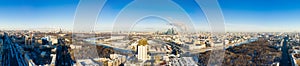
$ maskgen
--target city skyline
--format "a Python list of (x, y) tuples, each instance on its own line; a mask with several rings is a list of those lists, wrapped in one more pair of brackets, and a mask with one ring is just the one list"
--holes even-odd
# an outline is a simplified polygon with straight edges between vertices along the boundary
[[(225, 21), (226, 31), (231, 32), (292, 32), (296, 31), (299, 32), (300, 30), (298, 26), (299, 22), (297, 22), (300, 14), (300, 5), (297, 5), (300, 1), (294, 0), (245, 0), (241, 1), (237, 0), (219, 0), (219, 4), (223, 12), (224, 17)], [(41, 1), (35, 0), (30, 1), (20, 0), (0, 0), (0, 14), (1, 30), (8, 29), (27, 29), (50, 28), (62, 28), (70, 31), (73, 27), (73, 23), (74, 17), (79, 0), (70, 0), (66, 1), (54, 0), (45, 0)], [(119, 12), (125, 7), (129, 4), (135, 2), (131, 0), (124, 0), (120, 1), (116, 0), (108, 0), (103, 9), (98, 16), (98, 20), (96, 25), (96, 30), (103, 31), (111, 31), (114, 23), (114, 20)], [(209, 27), (204, 14), (203, 14), (201, 9), (194, 0), (172, 0), (176, 3), (188, 14), (192, 21), (196, 30), (201, 31), (209, 31)], [(143, 21), (136, 25), (142, 25), (143, 28), (148, 29), (150, 28), (157, 32), (158, 28), (155, 27), (144, 25), (150, 22), (154, 24), (159, 25), (163, 24), (167, 25), (168, 23), (158, 19), (151, 19), (148, 21)], [(167, 7), (155, 8), (145, 10), (137, 7), (132, 9), (132, 11), (143, 12), (150, 12), (164, 9), (167, 11), (158, 11), (161, 12), (171, 12), (178, 13), (175, 11), (168, 11)], [(164, 6), (164, 3), (158, 3), (154, 5), (160, 6)], [(144, 7), (151, 7), (151, 3), (150, 5)], [(152, 2), (157, 2), (156, 0)], [(179, 16), (175, 14), (174, 16)], [(141, 28), (140, 30), (145, 30)]]

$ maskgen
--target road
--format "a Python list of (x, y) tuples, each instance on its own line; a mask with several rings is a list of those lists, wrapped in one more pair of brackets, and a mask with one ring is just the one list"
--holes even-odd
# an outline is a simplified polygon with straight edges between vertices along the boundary
[(280, 66), (291, 66), (288, 53), (287, 43), (288, 37), (285, 37), (283, 40), (282, 53), (282, 58), (280, 62)]

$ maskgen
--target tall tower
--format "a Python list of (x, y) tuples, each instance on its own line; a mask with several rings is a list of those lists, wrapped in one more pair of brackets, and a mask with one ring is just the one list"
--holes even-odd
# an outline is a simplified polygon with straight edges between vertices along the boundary
[(148, 44), (147, 39), (142, 39), (138, 41), (137, 50), (138, 51), (137, 54), (138, 52), (137, 58), (140, 60), (147, 60), (148, 58), (148, 53), (147, 55), (148, 51)]
[(35, 35), (33, 33), (31, 36), (31, 41), (30, 45), (33, 47), (35, 43)]
[(28, 38), (29, 40), (29, 36), (25, 35), (24, 37), (25, 45), (28, 45), (29, 43)]
[(58, 32), (58, 34), (61, 34), (62, 32), (62, 28), (60, 28)]
[(164, 33), (167, 35), (175, 35), (176, 33), (175, 29), (173, 28), (171, 28), (167, 30), (168, 31)]

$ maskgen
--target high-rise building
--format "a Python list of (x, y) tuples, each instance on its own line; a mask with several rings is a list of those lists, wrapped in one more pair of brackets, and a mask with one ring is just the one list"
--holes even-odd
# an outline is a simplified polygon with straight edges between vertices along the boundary
[(148, 53), (147, 55), (148, 51), (148, 44), (147, 39), (142, 39), (138, 41), (137, 50), (137, 56), (139, 60), (147, 60), (148, 58)]
[(2, 38), (1, 40), (0, 38), (0, 44), (2, 47), (3, 42)]
[(50, 40), (46, 37), (43, 37), (42, 39), (41, 37), (42, 45), (47, 45), (51, 42), (47, 41)]
[(33, 47), (35, 43), (35, 39), (36, 39), (34, 34), (32, 34), (31, 37), (31, 45), (30, 43), (31, 47)]
[(25, 45), (28, 45), (29, 43), (29, 36), (25, 35), (24, 37), (25, 41), (24, 39), (25, 42)]
[(0, 52), (2, 52), (2, 51), (1, 48), (2, 50), (3, 40), (1, 34), (0, 36)]
[(26, 35), (24, 36), (25, 40), (25, 45), (29, 46), (33, 46), (35, 42), (35, 38), (34, 34), (33, 34), (29, 35), (30, 36)]
[(175, 35), (176, 33), (174, 29), (175, 28), (170, 28), (172, 29), (168, 29), (167, 32), (164, 33), (167, 35)]

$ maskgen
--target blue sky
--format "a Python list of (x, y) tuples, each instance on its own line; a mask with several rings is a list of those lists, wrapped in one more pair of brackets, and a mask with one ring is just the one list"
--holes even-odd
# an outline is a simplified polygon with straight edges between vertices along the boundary
[(0, 0), (0, 25), (2, 29), (37, 29), (35, 28), (44, 29), (48, 29), (56, 27), (69, 28), (71, 28), (72, 27), (73, 17), (76, 8), (79, 1), (67, 0)]
[[(218, 0), (224, 16), (226, 25), (226, 31), (243, 31), (251, 32), (262, 31), (266, 32), (273, 31), (300, 31), (300, 21), (300, 5), (300, 0)], [(73, 25), (74, 16), (79, 0), (0, 0), (0, 29), (48, 29), (60, 27), (66, 29), (72, 29)], [(96, 27), (97, 30), (107, 31), (111, 30), (114, 23), (114, 20), (119, 12), (125, 7), (129, 4), (136, 1), (130, 0), (108, 0), (99, 15), (98, 21)], [(172, 0), (176, 3), (189, 15), (192, 20), (195, 27), (198, 31), (208, 31), (209, 29), (206, 19), (200, 8), (194, 0)], [(154, 23), (151, 25), (168, 25), (158, 19), (150, 19), (141, 22), (134, 28), (139, 28), (138, 26), (148, 29), (150, 28), (156, 30), (162, 27), (155, 27), (147, 25), (149, 23)], [(159, 11), (167, 8), (168, 7), (152, 8), (146, 9), (136, 7), (133, 11), (142, 12), (149, 12), (154, 11), (167, 12), (172, 12), (176, 13), (177, 11)], [(164, 6), (164, 3), (152, 4), (155, 5)], [(151, 5), (143, 5), (146, 6), (152, 6)], [(158, 0), (152, 0), (155, 1), (160, 1)]]

